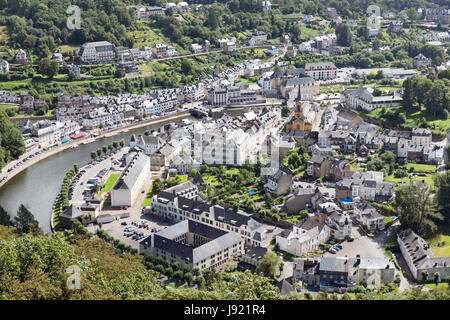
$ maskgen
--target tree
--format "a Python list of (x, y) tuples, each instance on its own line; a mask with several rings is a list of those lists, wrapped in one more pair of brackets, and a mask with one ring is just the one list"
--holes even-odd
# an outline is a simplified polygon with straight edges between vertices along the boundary
[(450, 89), (446, 85), (443, 80), (435, 80), (430, 90), (426, 93), (425, 104), (427, 111), (436, 117), (439, 116), (443, 116), (444, 110), (448, 111), (450, 104)]
[(282, 117), (286, 117), (288, 116), (290, 112), (290, 108), (286, 105), (284, 106), (283, 106), (281, 111)]
[(34, 218), (33, 214), (22, 204), (21, 204), (18, 209), (17, 214), (14, 218), (14, 225), (20, 234), (33, 232), (31, 233), (38, 233), (39, 231), (39, 225), (38, 221)]
[(337, 43), (341, 46), (342, 46), (346, 47), (351, 45), (353, 36), (350, 28), (347, 23), (342, 23), (336, 26), (336, 31)]
[(59, 70), (59, 65), (58, 61), (54, 59), (44, 58), (40, 60), (39, 67), (39, 71), (42, 75), (46, 76), (50, 79), (51, 79), (56, 75), (58, 74)]
[(435, 271), (433, 278), (434, 276), (434, 281), (436, 285), (436, 287), (438, 286), (441, 279), (440, 277), (440, 273), (436, 272)]
[(91, 152), (91, 159), (94, 160), (97, 158), (97, 153), (95, 152)]
[(170, 278), (173, 274), (174, 270), (173, 272), (172, 266), (171, 268), (170, 266), (166, 268), (164, 272), (164, 274), (168, 276)]
[[(437, 190), (436, 195), (439, 210), (440, 210), (447, 222), (450, 220), (450, 172), (446, 171), (445, 173), (436, 175), (434, 178), (435, 185)], [(447, 150), (450, 150), (449, 146)]]
[(160, 193), (162, 189), (161, 186), (161, 181), (159, 179), (155, 179), (152, 184), (152, 195), (155, 195)]
[(5, 209), (1, 206), (0, 207), (0, 225), (8, 226), (12, 226), (13, 224), (10, 216)]
[(77, 172), (78, 174), (79, 169), (79, 165), (78, 164), (74, 164), (73, 168), (76, 175)]
[(188, 272), (184, 274), (184, 279), (188, 284), (189, 286), (192, 282), (193, 276), (191, 272)]
[(276, 272), (281, 261), (280, 260), (279, 256), (277, 255), (273, 252), (267, 252), (262, 259), (260, 263), (258, 271), (263, 273), (263, 275), (267, 277), (272, 278), (275, 276)]
[(123, 148), (125, 146), (125, 142), (124, 139), (121, 139), (119, 142), (120, 147)]
[(426, 283), (427, 280), (429, 275), (427, 270), (423, 270), (421, 273), (422, 279), (421, 278), (422, 282), (422, 283)]
[(106, 155), (108, 153), (108, 149), (107, 146), (103, 146), (102, 148), (102, 152)]
[(96, 151), (98, 157), (100, 157), (102, 153), (102, 149), (100, 148), (99, 147)]
[(397, 211), (399, 216), (400, 222), (403, 228), (410, 228), (420, 235), (428, 237), (437, 231), (437, 227), (433, 220), (437, 219), (442, 220), (443, 218), (441, 214), (436, 211), (436, 207), (434, 199), (431, 194), (429, 188), (426, 186), (416, 184), (401, 185), (396, 191), (396, 195), (394, 203), (394, 207)]

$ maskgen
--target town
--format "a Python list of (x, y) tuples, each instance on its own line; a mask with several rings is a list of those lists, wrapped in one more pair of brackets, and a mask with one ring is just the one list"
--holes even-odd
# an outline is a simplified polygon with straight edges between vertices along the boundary
[[(83, 236), (89, 241), (100, 240), (112, 246), (116, 253), (140, 256), (146, 269), (155, 273), (154, 280), (173, 288), (203, 289), (214, 274), (261, 274), (282, 298), (362, 300), (364, 294), (434, 293), (449, 287), (450, 261), (448, 225), (448, 165), (450, 133), (449, 8), (411, 8), (406, 12), (366, 13), (382, 22), (382, 27), (365, 23), (367, 18), (343, 19), (344, 11), (329, 6), (319, 13), (297, 15), (298, 24), (274, 37), (271, 31), (231, 32), (209, 41), (197, 36), (182, 47), (176, 40), (125, 46), (111, 40), (87, 41), (69, 51), (56, 50), (40, 60), (29, 47), (0, 54), (0, 113), (20, 137), (21, 151), (0, 148), (0, 188), (5, 189), (33, 166), (71, 151), (89, 154), (81, 163), (65, 160), (65, 176), (55, 175), (57, 194), (51, 196), (52, 207), (48, 215), (50, 233), (71, 239)], [(208, 25), (218, 19), (215, 5), (180, 2), (158, 6), (135, 5), (126, 7), (143, 30), (175, 17), (185, 23), (202, 15)], [(182, 79), (174, 86), (159, 82), (158, 76), (169, 72), (156, 66), (178, 64), (169, 77)], [(21, 72), (32, 69), (39, 72), (42, 81), (38, 89), (25, 82)], [(56, 82), (91, 83), (90, 88), (76, 87), (55, 90), (48, 88)], [(262, 0), (261, 11), (271, 17), (282, 5)], [(219, 54), (226, 64), (202, 65)], [(113, 90), (116, 83), (123, 83), (123, 90)], [(5, 134), (6, 142), (15, 138)], [(406, 44), (413, 36), (416, 42)]]

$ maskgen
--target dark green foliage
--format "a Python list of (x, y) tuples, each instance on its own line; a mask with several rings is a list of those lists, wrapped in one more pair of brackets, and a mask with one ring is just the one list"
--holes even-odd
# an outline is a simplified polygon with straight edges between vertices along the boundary
[(25, 144), (23, 140), (22, 135), (20, 131), (15, 124), (10, 121), (8, 116), (4, 110), (0, 110), (0, 171), (6, 163), (12, 159), (16, 159), (25, 152)]

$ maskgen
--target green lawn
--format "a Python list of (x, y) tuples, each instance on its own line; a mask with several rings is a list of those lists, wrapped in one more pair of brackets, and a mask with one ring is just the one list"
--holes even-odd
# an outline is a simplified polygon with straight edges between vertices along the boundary
[(0, 104), (0, 110), (4, 110), (7, 111), (5, 110), (13, 108), (16, 109), (20, 107), (17, 105), (4, 104)]
[[(436, 284), (434, 283), (429, 283), (425, 284), (425, 288), (426, 287), (433, 289), (436, 289)], [(438, 284), (438, 288), (441, 288), (448, 287), (448, 283), (446, 282), (441, 282)]]
[(141, 205), (143, 207), (149, 206), (150, 204), (151, 197), (153, 196), (152, 193), (152, 188), (153, 184), (152, 184), (149, 189), (149, 191), (148, 191), (144, 200)]
[[(440, 234), (435, 237), (429, 241), (433, 254), (438, 257), (446, 257), (450, 256), (450, 233), (445, 232), (445, 233)], [(438, 245), (441, 244), (441, 246)]]
[(435, 165), (424, 164), (408, 163), (406, 165), (407, 170), (409, 171), (410, 168), (414, 168), (414, 172), (417, 173), (435, 173), (437, 170)]
[(103, 187), (100, 190), (98, 194), (98, 196), (102, 195), (105, 192), (109, 192), (117, 180), (119, 178), (120, 174), (111, 174), (110, 176)]

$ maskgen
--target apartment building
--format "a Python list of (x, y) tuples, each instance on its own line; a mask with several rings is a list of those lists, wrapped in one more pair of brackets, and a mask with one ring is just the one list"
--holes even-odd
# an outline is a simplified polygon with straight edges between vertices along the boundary
[(306, 74), (316, 80), (331, 80), (336, 78), (337, 76), (337, 68), (333, 62), (318, 62), (316, 63), (306, 63), (305, 66), (305, 70)]
[(106, 64), (114, 62), (116, 58), (116, 50), (114, 45), (107, 41), (99, 41), (97, 42), (89, 42), (82, 45), (78, 51), (78, 55), (82, 63), (93, 64)]
[(184, 220), (154, 234), (141, 241), (139, 246), (140, 252), (144, 252), (162, 258), (169, 263), (179, 262), (183, 266), (188, 265), (191, 269), (197, 268), (201, 271), (219, 269), (234, 257), (244, 253), (244, 240), (237, 234), (232, 232), (228, 232), (194, 220)]

